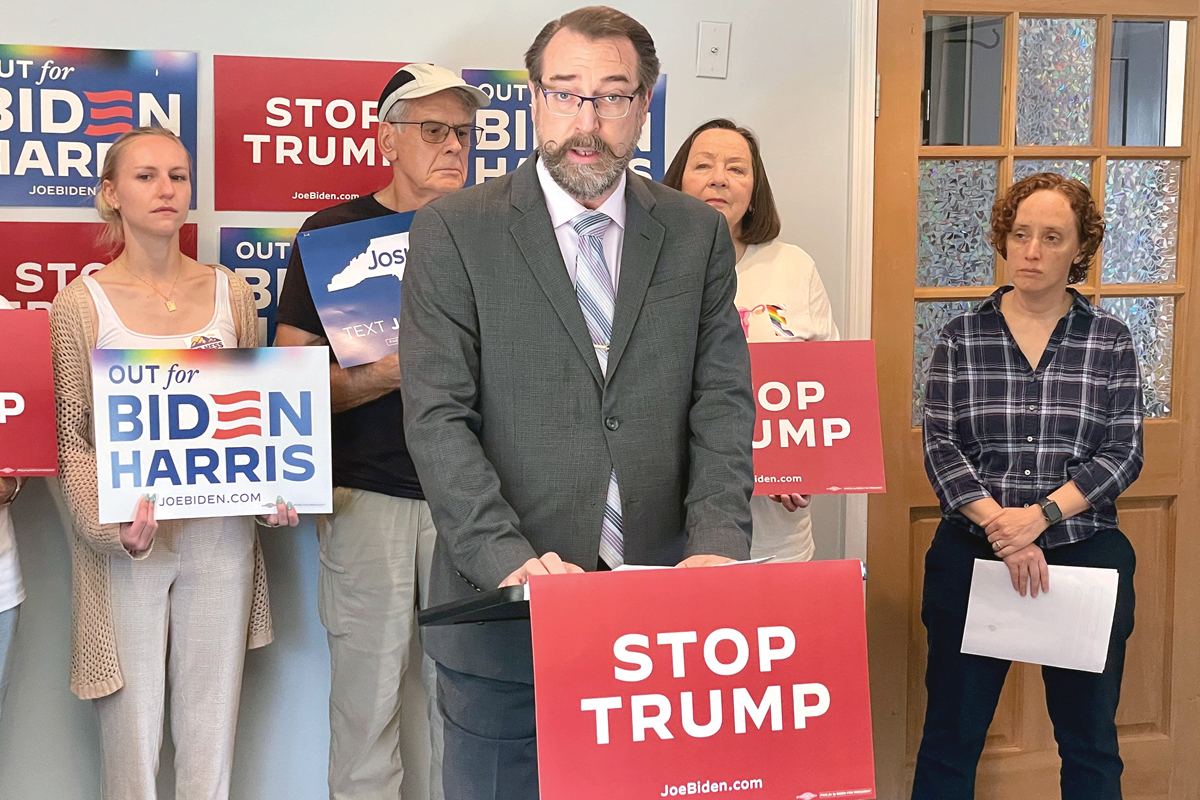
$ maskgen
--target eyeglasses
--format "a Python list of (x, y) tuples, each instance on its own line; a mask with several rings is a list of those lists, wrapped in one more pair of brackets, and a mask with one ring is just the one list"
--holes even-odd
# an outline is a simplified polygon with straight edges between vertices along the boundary
[(606, 119), (617, 119), (626, 117), (636, 96), (613, 94), (594, 97), (583, 96), (564, 91), (546, 89), (543, 87), (539, 89), (543, 95), (548, 111), (552, 114), (559, 116), (572, 117), (577, 115), (585, 101), (591, 102), (597, 116)]
[(459, 143), (465, 148), (478, 143), (483, 128), (468, 124), (454, 126), (434, 121), (425, 121), (423, 122), (393, 122), (394, 125), (419, 125), (423, 141), (433, 144), (440, 144), (446, 141), (451, 130), (453, 130)]

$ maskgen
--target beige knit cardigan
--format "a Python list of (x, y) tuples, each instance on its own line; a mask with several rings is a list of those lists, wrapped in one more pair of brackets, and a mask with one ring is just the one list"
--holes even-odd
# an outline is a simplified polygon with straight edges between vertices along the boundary
[[(81, 699), (94, 699), (114, 693), (124, 685), (114, 632), (110, 591), (110, 559), (131, 557), (119, 540), (119, 525), (98, 523), (98, 498), (90, 354), (96, 339), (92, 325), (90, 295), (82, 280), (75, 280), (57, 295), (50, 313), (56, 397), (60, 478), (73, 523), (72, 552), (73, 614), (70, 690)], [(263, 555), (256, 535), (253, 601), (248, 633), (248, 647), (252, 649), (271, 643), (273, 636)], [(224, 267), (216, 265), (227, 273), (233, 296), (233, 310), (240, 330), (238, 348), (257, 347), (258, 327), (253, 292), (246, 282)]]

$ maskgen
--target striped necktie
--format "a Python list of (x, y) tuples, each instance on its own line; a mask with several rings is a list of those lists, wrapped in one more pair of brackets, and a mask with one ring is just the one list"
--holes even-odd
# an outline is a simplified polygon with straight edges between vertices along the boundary
[[(603, 236), (611, 220), (603, 212), (585, 212), (572, 219), (570, 224), (579, 236), (579, 250), (576, 263), (576, 291), (602, 373), (606, 374), (615, 305), (615, 287), (604, 255)], [(609, 567), (616, 568), (624, 563), (621, 502), (614, 466), (609, 479), (604, 516), (602, 522), (599, 556)]]

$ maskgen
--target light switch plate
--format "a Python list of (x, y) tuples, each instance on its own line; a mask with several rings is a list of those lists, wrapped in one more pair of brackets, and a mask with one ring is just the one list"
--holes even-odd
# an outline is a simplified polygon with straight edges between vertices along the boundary
[(697, 60), (697, 77), (727, 78), (728, 68), (728, 52), (731, 29), (731, 22), (722, 22), (701, 21), (699, 25)]

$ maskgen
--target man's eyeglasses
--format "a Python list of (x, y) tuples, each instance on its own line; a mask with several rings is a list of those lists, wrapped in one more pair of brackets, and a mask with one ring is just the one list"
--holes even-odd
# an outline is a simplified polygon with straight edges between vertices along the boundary
[(627, 116), (636, 96), (613, 94), (594, 97), (583, 96), (560, 90), (548, 90), (543, 87), (540, 89), (549, 112), (558, 116), (572, 117), (577, 115), (585, 101), (591, 102), (598, 117), (606, 119), (618, 119)]
[(419, 125), (423, 141), (433, 144), (440, 144), (446, 141), (451, 130), (453, 130), (459, 143), (465, 148), (478, 143), (483, 128), (468, 124), (455, 126), (433, 121), (425, 121), (423, 122), (393, 122), (394, 125)]

